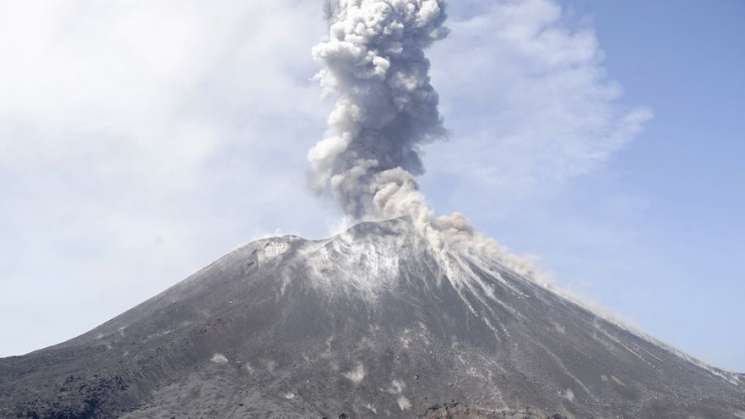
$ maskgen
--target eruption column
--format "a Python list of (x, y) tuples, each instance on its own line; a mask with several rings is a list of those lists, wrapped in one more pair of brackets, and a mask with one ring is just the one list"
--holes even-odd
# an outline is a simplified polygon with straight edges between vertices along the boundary
[(316, 145), (309, 153), (314, 188), (320, 191), (330, 191), (338, 201), (345, 213), (354, 220), (369, 218), (387, 218), (406, 215), (418, 220), (430, 217), (424, 198), (419, 192), (415, 177), (424, 171), (419, 154), (419, 146), (446, 136), (438, 109), (438, 96), (430, 82), (429, 71), (430, 64), (423, 51), (434, 42), (445, 37), (448, 31), (442, 26), (446, 17), (443, 0), (332, 0), (327, 3), (329, 37), (313, 49), (314, 57), (324, 66), (319, 77), (324, 88), (338, 97), (328, 121), (332, 134)]
[(425, 172), (418, 152), (424, 144), (444, 138), (446, 134), (438, 108), (439, 97), (431, 84), (429, 75), (430, 63), (423, 52), (433, 43), (446, 37), (448, 32), (444, 25), (446, 17), (444, 0), (327, 0), (326, 7), (329, 30), (328, 37), (313, 49), (313, 55), (323, 66), (318, 76), (326, 92), (336, 96), (336, 102), (328, 121), (330, 135), (315, 145), (309, 153), (312, 185), (317, 192), (333, 194), (346, 215), (353, 221), (408, 216), (443, 260), (449, 259), (448, 250), (454, 248), (498, 263), (526, 276), (535, 277), (535, 270), (530, 262), (515, 256), (492, 240), (474, 231), (462, 215), (435, 216), (418, 187), (415, 177)]

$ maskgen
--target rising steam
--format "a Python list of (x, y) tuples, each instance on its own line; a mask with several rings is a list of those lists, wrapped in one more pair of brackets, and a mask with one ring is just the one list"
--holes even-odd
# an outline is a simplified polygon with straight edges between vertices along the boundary
[(312, 185), (317, 191), (332, 194), (350, 220), (381, 219), (408, 216), (434, 247), (441, 249), (458, 246), (488, 254), (503, 264), (523, 274), (530, 275), (534, 272), (529, 264), (511, 255), (493, 241), (476, 233), (462, 215), (436, 216), (420, 191), (415, 177), (424, 173), (419, 148), (430, 142), (443, 139), (446, 134), (438, 108), (438, 95), (431, 84), (429, 73), (430, 63), (424, 51), (435, 42), (447, 36), (445, 2), (441, 0), (330, 0), (325, 4), (329, 27), (328, 37), (313, 49), (313, 54), (323, 67), (318, 77), (325, 90), (338, 98), (328, 121), (331, 134), (315, 145), (309, 153)]

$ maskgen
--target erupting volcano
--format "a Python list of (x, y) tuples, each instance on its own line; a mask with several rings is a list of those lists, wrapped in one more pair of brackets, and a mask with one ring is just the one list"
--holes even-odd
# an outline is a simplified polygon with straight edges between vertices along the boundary
[(324, 241), (287, 236), (255, 241), (231, 253), (163, 293), (75, 339), (22, 357), (0, 359), (0, 418), (322, 418), (397, 417), (526, 418), (745, 418), (745, 376), (713, 368), (590, 310), (545, 283), (531, 265), (474, 230), (462, 215), (436, 216), (417, 187), (416, 176), (424, 173), (420, 147), (446, 137), (435, 91), (430, 82), (426, 48), (447, 35), (444, 0), (332, 0), (326, 6), (330, 34), (312, 52), (323, 67), (318, 79), (337, 101), (329, 120), (329, 134), (309, 152), (312, 188), (337, 200), (351, 228)]

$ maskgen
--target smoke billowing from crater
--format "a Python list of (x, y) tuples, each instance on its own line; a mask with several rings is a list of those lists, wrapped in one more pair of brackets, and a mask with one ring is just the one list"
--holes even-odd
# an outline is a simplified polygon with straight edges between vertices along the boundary
[(423, 197), (419, 193), (414, 177), (424, 172), (419, 153), (420, 145), (443, 138), (445, 134), (438, 108), (438, 96), (430, 82), (429, 73), (430, 64), (423, 51), (434, 42), (446, 36), (444, 3), (440, 0), (334, 0), (326, 4), (329, 26), (329, 37), (314, 48), (313, 55), (323, 66), (319, 76), (324, 89), (339, 96), (328, 121), (332, 134), (316, 145), (310, 152), (313, 185), (317, 190), (331, 192), (347, 215), (354, 220), (416, 214), (427, 212)]
[(429, 74), (430, 64), (424, 51), (435, 42), (447, 36), (445, 2), (441, 0), (329, 0), (326, 4), (326, 14), (329, 25), (328, 37), (313, 49), (313, 55), (323, 66), (318, 77), (326, 93), (336, 95), (336, 103), (328, 119), (329, 135), (314, 146), (309, 153), (312, 186), (316, 191), (333, 195), (346, 215), (353, 221), (408, 216), (434, 248), (444, 249), (456, 246), (460, 249), (476, 250), (525, 275), (533, 276), (534, 270), (529, 263), (512, 255), (495, 242), (475, 232), (462, 215), (436, 216), (419, 189), (416, 177), (425, 171), (419, 154), (422, 145), (445, 138), (446, 134), (438, 108), (439, 97), (431, 83)]

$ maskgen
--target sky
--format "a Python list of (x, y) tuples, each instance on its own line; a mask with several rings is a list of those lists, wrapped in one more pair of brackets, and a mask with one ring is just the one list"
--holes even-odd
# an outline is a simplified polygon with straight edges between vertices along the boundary
[[(48, 2), (0, 0), (0, 356), (18, 355), (74, 337), (158, 293), (227, 252), (258, 237), (290, 233), (318, 239), (338, 230), (340, 215), (333, 203), (314, 196), (307, 188), (307, 152), (324, 134), (331, 98), (322, 98), (310, 49), (324, 36), (322, 2), (291, 0), (260, 1), (134, 0)], [(639, 328), (713, 365), (745, 373), (745, 334), (738, 331), (745, 320), (745, 216), (745, 71), (745, 3), (737, 0), (660, 2), (595, 0), (451, 1), (449, 37), (429, 50), (449, 140), (425, 148), (422, 188), (438, 213), (462, 212), (482, 231), (517, 252), (535, 256), (558, 285), (601, 306)]]

